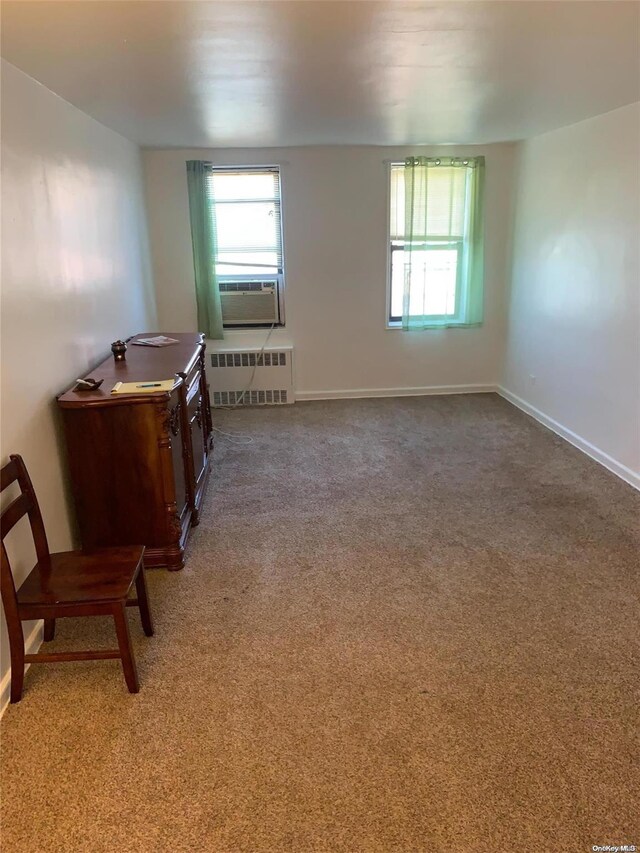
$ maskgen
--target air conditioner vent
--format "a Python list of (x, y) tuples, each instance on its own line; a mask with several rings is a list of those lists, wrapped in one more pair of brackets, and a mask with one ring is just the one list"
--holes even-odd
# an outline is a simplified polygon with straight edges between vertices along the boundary
[(277, 284), (273, 281), (237, 281), (235, 282), (219, 282), (218, 286), (220, 293), (239, 292), (259, 292), (264, 291), (273, 292)]
[(257, 365), (266, 367), (287, 366), (287, 352), (270, 352), (261, 353), (252, 352), (216, 353), (211, 354), (211, 365), (213, 368), (234, 367), (253, 367)]
[(279, 287), (277, 281), (228, 281), (219, 283), (222, 318), (224, 327), (280, 324)]

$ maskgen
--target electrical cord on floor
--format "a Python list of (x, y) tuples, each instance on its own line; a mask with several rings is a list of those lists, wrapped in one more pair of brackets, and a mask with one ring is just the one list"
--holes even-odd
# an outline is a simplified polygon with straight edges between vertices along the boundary
[(228, 438), (231, 443), (242, 445), (249, 444), (253, 443), (254, 439), (250, 436), (241, 435), (227, 432), (216, 427), (212, 427), (213, 431), (218, 433)]
[[(222, 406), (216, 407), (228, 410), (234, 410), (240, 406), (245, 396), (250, 390), (253, 383), (258, 366), (261, 366), (264, 360), (264, 353), (275, 327), (275, 320), (271, 326), (264, 342), (257, 357), (248, 383), (234, 404), (230, 406)], [(213, 426), (214, 431), (228, 438), (231, 443), (243, 445), (253, 443), (253, 438), (249, 436), (244, 436), (239, 434), (229, 433)]]

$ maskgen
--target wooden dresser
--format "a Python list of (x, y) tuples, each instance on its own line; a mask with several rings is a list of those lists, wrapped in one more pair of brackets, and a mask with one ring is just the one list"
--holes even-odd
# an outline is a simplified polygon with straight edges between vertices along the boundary
[[(166, 333), (180, 343), (161, 348), (130, 345), (137, 337), (149, 337), (159, 333), (142, 333), (129, 340), (125, 362), (116, 362), (112, 356), (86, 374), (105, 381), (96, 392), (68, 391), (57, 398), (63, 417), (72, 487), (83, 548), (138, 544), (146, 545), (145, 565), (181, 569), (184, 564), (184, 547), (191, 527), (197, 524), (208, 477), (212, 435), (211, 413), (205, 371), (203, 334)], [(111, 395), (115, 382), (147, 382), (173, 378), (177, 378), (172, 391), (121, 395)]]

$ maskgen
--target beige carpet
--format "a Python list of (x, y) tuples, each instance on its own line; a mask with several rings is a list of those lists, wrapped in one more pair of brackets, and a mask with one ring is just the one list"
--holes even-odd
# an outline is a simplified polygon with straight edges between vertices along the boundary
[[(3, 851), (22, 851), (412, 851), (480, 853), (491, 851), (588, 851), (596, 844), (640, 844), (636, 727), (638, 623), (635, 598), (640, 536), (640, 497), (633, 489), (494, 395), (310, 403), (216, 414), (219, 427), (253, 436), (253, 443), (240, 446), (220, 437), (205, 517), (192, 540), (187, 569), (178, 575), (156, 570), (149, 577), (157, 634), (147, 640), (130, 610), (142, 685), (139, 696), (128, 695), (117, 661), (30, 668), (23, 703), (8, 710), (2, 723)], [(88, 638), (112, 645), (112, 628), (107, 620), (60, 621), (56, 647), (84, 645)]]

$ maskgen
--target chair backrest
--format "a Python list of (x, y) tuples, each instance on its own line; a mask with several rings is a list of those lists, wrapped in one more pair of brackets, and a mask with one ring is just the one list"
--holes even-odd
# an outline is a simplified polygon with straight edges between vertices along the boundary
[(0, 469), (0, 491), (2, 492), (17, 480), (21, 494), (12, 501), (0, 515), (0, 538), (2, 542), (1, 565), (1, 591), (3, 604), (7, 612), (17, 610), (16, 590), (4, 541), (6, 537), (16, 524), (26, 515), (28, 516), (38, 561), (45, 566), (49, 562), (50, 554), (44, 526), (40, 510), (33, 486), (22, 457), (18, 455), (11, 455), (8, 463)]

